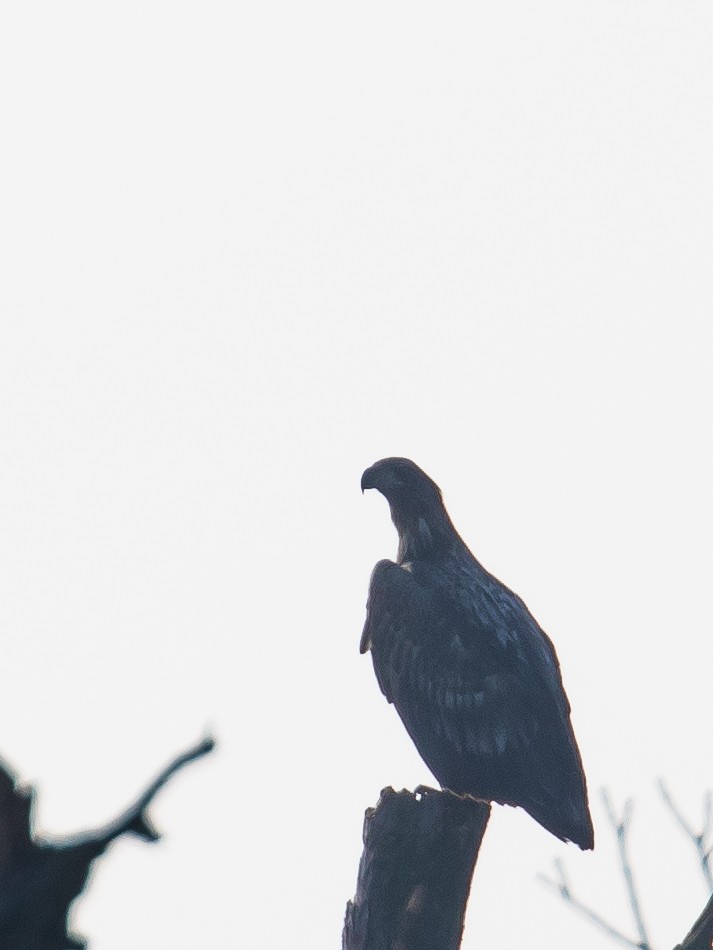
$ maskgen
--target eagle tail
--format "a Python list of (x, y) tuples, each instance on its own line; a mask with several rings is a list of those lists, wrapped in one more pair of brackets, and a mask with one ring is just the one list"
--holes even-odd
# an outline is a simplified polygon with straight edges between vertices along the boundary
[(590, 814), (586, 802), (575, 802), (570, 800), (566, 801), (551, 802), (544, 806), (538, 803), (538, 805), (522, 804), (526, 811), (541, 825), (562, 841), (575, 843), (581, 850), (592, 850), (594, 846), (594, 832)]

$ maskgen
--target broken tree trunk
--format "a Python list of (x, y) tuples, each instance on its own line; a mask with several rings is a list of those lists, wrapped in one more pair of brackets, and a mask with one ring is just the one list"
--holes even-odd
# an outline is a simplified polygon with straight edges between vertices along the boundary
[(413, 793), (384, 788), (376, 807), (366, 811), (363, 835), (364, 849), (359, 868), (356, 896), (347, 905), (342, 944), (343, 950), (459, 950), (465, 913), (473, 872), (490, 813), (490, 806), (422, 786)]

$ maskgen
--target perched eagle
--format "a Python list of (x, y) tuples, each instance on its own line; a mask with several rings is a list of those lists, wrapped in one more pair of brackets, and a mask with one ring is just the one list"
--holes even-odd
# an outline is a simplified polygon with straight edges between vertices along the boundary
[(457, 533), (444, 506), (440, 489), (417, 465), (405, 458), (385, 458), (364, 471), (360, 487), (378, 489), (387, 499), (399, 537), (397, 561), (381, 560), (371, 576), (366, 619), (360, 646), (361, 653), (371, 650), (378, 683), (387, 700), (394, 704), (419, 753), (444, 789), (486, 801), (522, 807), (552, 834), (583, 849), (593, 849), (593, 829), (588, 808), (585, 776), (570, 720), (570, 710), (553, 645), (520, 598), (482, 567)]

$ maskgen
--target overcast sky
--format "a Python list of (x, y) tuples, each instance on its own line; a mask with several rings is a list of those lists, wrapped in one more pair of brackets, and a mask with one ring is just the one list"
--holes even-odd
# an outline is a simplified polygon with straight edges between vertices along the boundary
[(40, 790), (38, 828), (58, 835), (101, 824), (122, 809), (166, 760), (213, 728), (220, 750), (178, 776), (152, 809), (166, 839), (156, 849), (125, 839), (100, 864), (75, 919), (95, 950), (281, 947), (327, 950), (339, 946), (344, 903), (354, 893), (363, 813), (383, 788), (432, 782), (358, 648), (370, 569), (397, 547), (384, 498), (359, 492), (361, 470), (386, 454), (411, 456), (441, 485), (452, 518), (480, 561), (523, 597), (557, 646), (589, 781), (598, 843), (593, 855), (559, 843), (522, 812), (497, 808), (476, 871), (464, 949), (609, 947), (534, 879), (562, 856), (583, 898), (631, 930), (598, 789), (637, 799), (631, 846), (658, 948), (680, 941), (705, 901), (692, 853), (658, 802), (653, 781), (663, 774), (694, 821), (704, 789), (713, 785), (710, 597), (712, 513), (713, 8), (707, 2), (521, 0), (505, 3), (130, 3), (7, 3), (0, 14), (0, 319), (0, 627), (3, 645), (0, 754)]

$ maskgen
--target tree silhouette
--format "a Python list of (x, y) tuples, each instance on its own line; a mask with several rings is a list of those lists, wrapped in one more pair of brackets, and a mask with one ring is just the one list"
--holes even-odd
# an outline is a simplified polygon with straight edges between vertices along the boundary
[(67, 918), (70, 905), (84, 890), (92, 862), (106, 851), (111, 843), (123, 834), (134, 834), (148, 842), (156, 842), (160, 837), (147, 815), (148, 806), (161, 788), (180, 768), (214, 749), (214, 739), (208, 737), (170, 762), (132, 805), (118, 818), (103, 829), (50, 843), (32, 835), (32, 823), (35, 789), (18, 787), (16, 776), (0, 759), (0, 950), (82, 950), (86, 945), (83, 939), (68, 932)]

